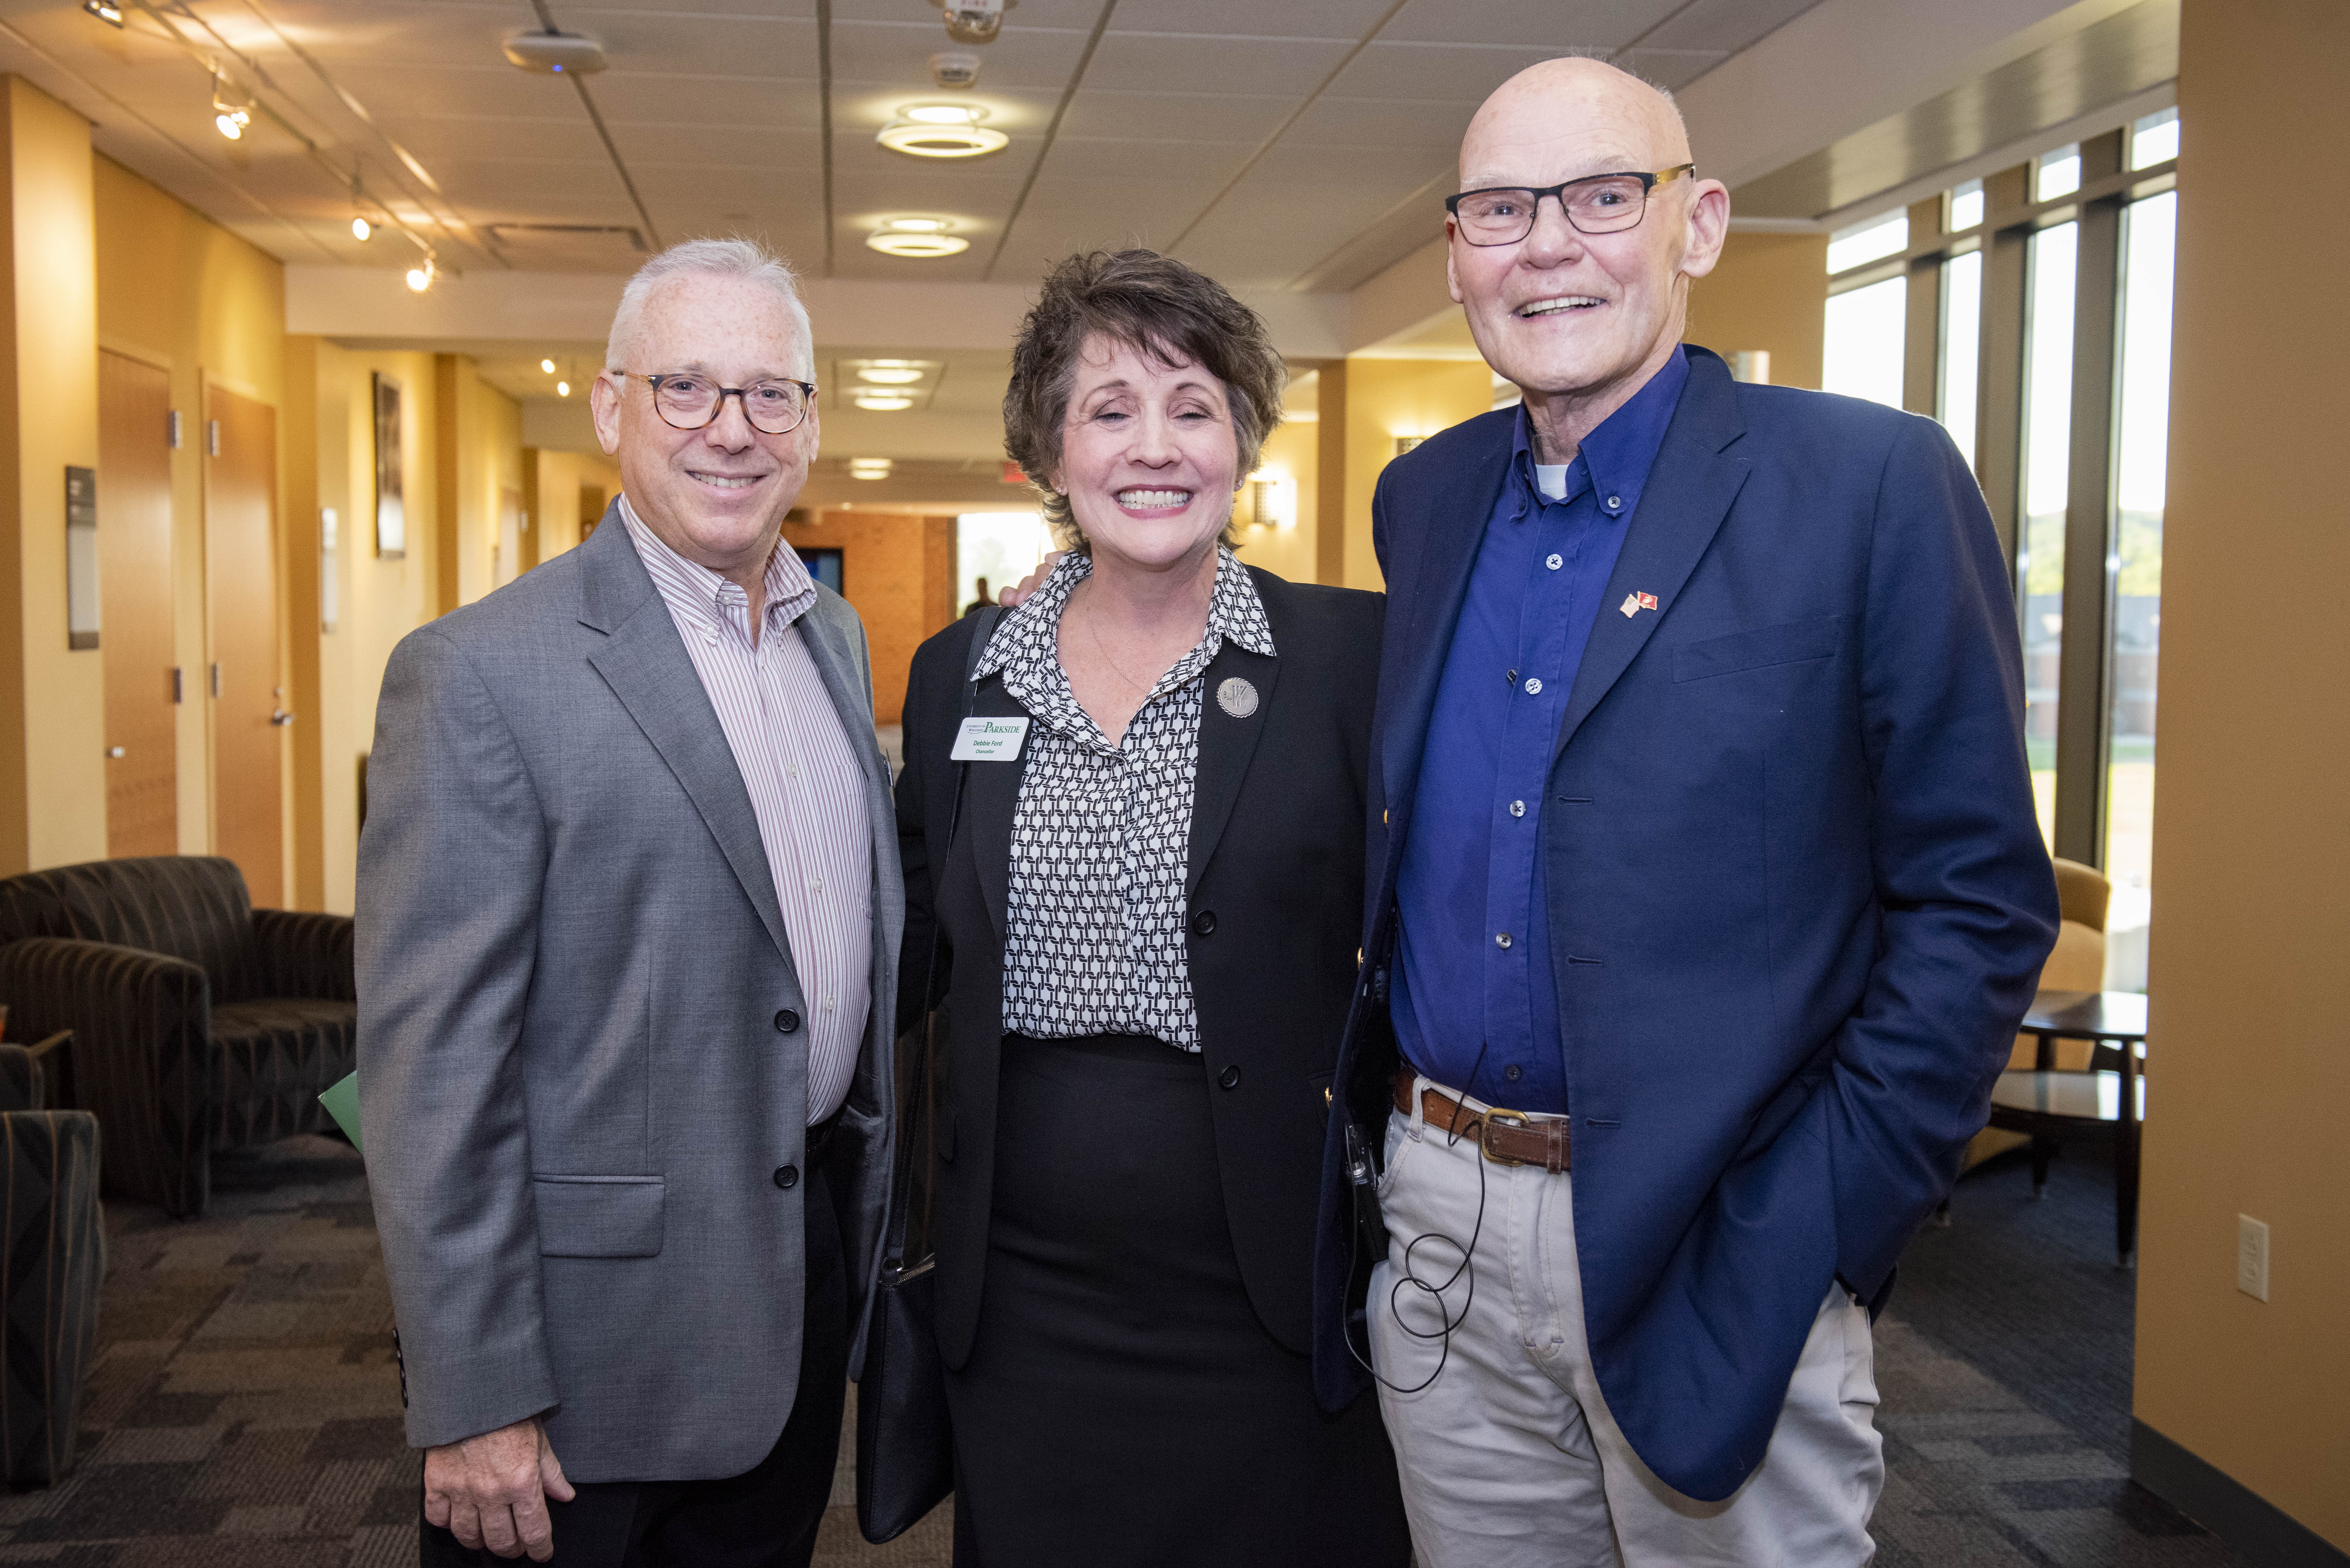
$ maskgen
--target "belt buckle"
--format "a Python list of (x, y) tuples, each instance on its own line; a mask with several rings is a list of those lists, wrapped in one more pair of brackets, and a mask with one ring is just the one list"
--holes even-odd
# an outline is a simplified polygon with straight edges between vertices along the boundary
[(1491, 1107), (1481, 1116), (1478, 1132), (1478, 1142), (1482, 1156), (1491, 1161), (1511, 1167), (1523, 1166), (1528, 1162), (1495, 1152), (1490, 1142), (1490, 1132), (1496, 1119), (1524, 1128), (1531, 1129), (1532, 1122), (1527, 1114), (1499, 1107)]

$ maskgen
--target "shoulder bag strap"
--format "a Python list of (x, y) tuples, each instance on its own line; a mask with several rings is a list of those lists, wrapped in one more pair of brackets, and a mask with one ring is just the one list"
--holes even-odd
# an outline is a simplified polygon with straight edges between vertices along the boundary
[[(934, 1081), (938, 1006), (931, 1005), (944, 933), (933, 898), (933, 935), (927, 960), (923, 998), (926, 1004), (915, 1068), (908, 1088), (909, 1101), (920, 1106), (920, 1128), (926, 1145), (935, 1120), (931, 1098)], [(889, 1223), (883, 1253), (885, 1269), (902, 1271), (911, 1206), (910, 1184), (915, 1141), (910, 1118), (902, 1118), (893, 1180)], [(1003, 610), (991, 605), (971, 615), (973, 633), (967, 655), (962, 717), (970, 718), (976, 704), (977, 686), (974, 675)], [(939, 847), (937, 864), (942, 866), (957, 832), (969, 763), (956, 763), (956, 776), (945, 843)]]

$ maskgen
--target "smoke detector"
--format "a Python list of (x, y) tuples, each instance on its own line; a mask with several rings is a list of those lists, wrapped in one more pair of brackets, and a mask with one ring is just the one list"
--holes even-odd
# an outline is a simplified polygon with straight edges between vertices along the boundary
[(503, 43), (503, 52), (508, 62), (519, 68), (536, 73), (585, 76), (604, 70), (607, 65), (602, 41), (586, 35), (526, 31), (507, 35)]
[(1006, 0), (942, 0), (941, 8), (950, 37), (958, 43), (983, 44), (993, 41), (1000, 33)]
[(928, 64), (934, 84), (942, 88), (968, 88), (975, 85), (983, 64), (978, 55), (959, 51), (948, 51), (929, 56)]

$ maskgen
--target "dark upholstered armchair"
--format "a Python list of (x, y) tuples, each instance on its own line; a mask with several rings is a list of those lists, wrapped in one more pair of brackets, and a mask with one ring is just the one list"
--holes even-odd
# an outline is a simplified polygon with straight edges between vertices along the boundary
[(81, 1394), (92, 1358), (106, 1253), (99, 1204), (99, 1131), (88, 1112), (45, 1109), (69, 1036), (62, 1033), (32, 1048), (0, 1044), (0, 1480), (12, 1487), (46, 1486), (63, 1479), (71, 1467)]
[(316, 1096), (355, 1067), (356, 1006), (351, 919), (343, 917), (252, 909), (241, 873), (225, 858), (166, 857), (96, 862), (0, 879), (0, 993), (21, 1036), (72, 1028), (76, 1098), (104, 1127), (107, 1189), (161, 1204), (173, 1216), (200, 1215), (209, 1199), (211, 1150), (257, 1144), (333, 1126)]

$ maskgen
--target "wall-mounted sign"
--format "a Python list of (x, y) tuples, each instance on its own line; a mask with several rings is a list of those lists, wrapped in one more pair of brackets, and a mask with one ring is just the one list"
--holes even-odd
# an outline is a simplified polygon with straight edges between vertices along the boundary
[(386, 559), (404, 556), (405, 535), (400, 382), (378, 372), (372, 376), (373, 407), (376, 555)]
[(75, 650), (97, 649), (100, 640), (100, 608), (97, 530), (98, 521), (94, 469), (70, 466), (66, 469), (67, 571), (68, 649)]

